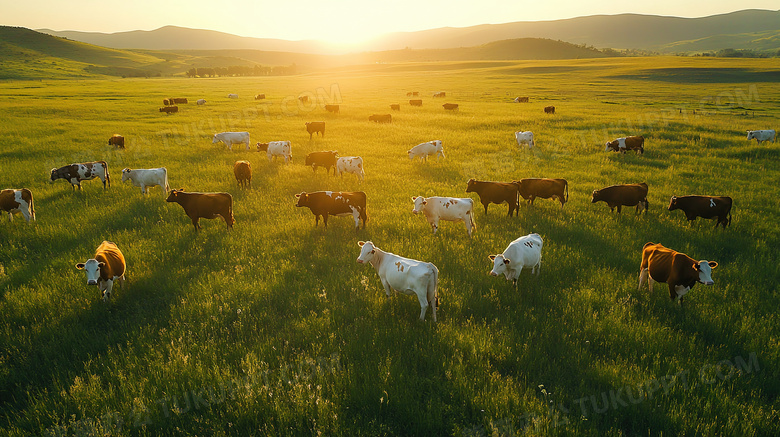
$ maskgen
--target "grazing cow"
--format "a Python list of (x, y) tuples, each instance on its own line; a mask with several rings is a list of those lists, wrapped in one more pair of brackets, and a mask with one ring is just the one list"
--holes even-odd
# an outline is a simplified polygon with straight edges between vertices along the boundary
[(232, 151), (232, 145), (244, 143), (247, 151), (250, 147), (250, 136), (249, 132), (223, 132), (221, 133), (214, 134), (212, 144), (216, 144), (222, 142), (229, 147), (227, 148)]
[(163, 166), (162, 168), (144, 169), (134, 169), (126, 168), (122, 170), (122, 182), (129, 180), (131, 181), (133, 185), (141, 188), (143, 194), (147, 194), (147, 188), (157, 186), (162, 187), (165, 196), (170, 189), (168, 184), (167, 169)]
[(270, 162), (277, 157), (284, 157), (285, 163), (289, 163), (293, 159), (291, 151), (291, 141), (273, 141), (266, 143), (257, 143), (257, 152), (266, 151), (268, 160)]
[(524, 144), (528, 144), (530, 147), (534, 147), (534, 134), (530, 131), (523, 131), (521, 132), (515, 132), (515, 137), (519, 147)]
[(718, 266), (718, 262), (703, 260), (697, 261), (685, 254), (667, 248), (660, 244), (649, 242), (643, 246), (638, 289), (639, 291), (646, 280), (648, 284), (649, 291), (653, 293), (653, 282), (668, 283), (670, 299), (675, 300), (682, 304), (684, 297), (697, 282), (710, 286), (714, 284), (711, 276), (712, 270)]
[(232, 196), (228, 193), (209, 193), (187, 192), (182, 189), (177, 190), (173, 189), (165, 201), (179, 203), (184, 209), (185, 213), (191, 220), (196, 232), (200, 230), (199, 218), (214, 219), (220, 217), (226, 222), (228, 230), (232, 230), (234, 222), (233, 211), (233, 201)]
[(775, 130), (756, 130), (754, 131), (747, 131), (747, 140), (756, 139), (758, 145), (763, 141), (770, 141), (773, 143), (775, 142), (776, 134)]
[(253, 98), (256, 100), (262, 100), (266, 98), (265, 94), (258, 94)]
[(537, 197), (546, 199), (559, 200), (562, 209), (564, 205), (568, 200), (568, 182), (564, 179), (532, 178), (525, 178), (518, 181), (511, 182), (517, 185), (518, 192), (531, 206)]
[(87, 285), (97, 285), (102, 295), (103, 301), (106, 302), (110, 299), (115, 279), (119, 281), (120, 288), (124, 290), (124, 285), (126, 268), (126, 264), (124, 256), (115, 243), (107, 241), (103, 241), (96, 251), (94, 258), (89, 259), (85, 262), (76, 264), (75, 267), (80, 270), (85, 270), (87, 277)]
[(309, 101), (309, 97), (306, 95), (298, 97), (298, 100), (302, 103), (308, 103)]
[(446, 92), (442, 91), (441, 91), (433, 94), (433, 97), (436, 98), (442, 98), (446, 97)]
[(238, 94), (230, 93), (227, 97), (231, 99), (237, 99), (239, 98)]
[(514, 99), (515, 104), (516, 103), (528, 103), (529, 101), (529, 97), (525, 96), (519, 96)]
[(493, 268), (490, 272), (490, 276), (497, 276), (503, 273), (507, 280), (511, 280), (515, 286), (523, 268), (532, 268), (531, 274), (539, 274), (541, 267), (541, 254), (543, 243), (541, 236), (535, 233), (532, 233), (517, 239), (511, 242), (502, 254), (494, 255), (489, 255), (489, 259), (493, 262)]
[(392, 120), (392, 116), (389, 114), (374, 114), (368, 117), (369, 121), (372, 121), (378, 123), (390, 123)]
[(251, 187), (252, 176), (252, 172), (251, 163), (248, 161), (241, 160), (235, 162), (234, 167), (234, 174), (240, 188), (244, 188)]
[(125, 149), (125, 140), (123, 136), (118, 134), (114, 134), (113, 136), (109, 138), (108, 143), (109, 145), (113, 145), (119, 148)]
[(640, 213), (643, 208), (646, 214), (650, 204), (647, 200), (648, 187), (646, 183), (642, 182), (643, 183), (613, 185), (592, 192), (592, 204), (601, 201), (606, 202), (612, 213), (616, 206), (620, 215), (623, 206), (636, 206), (636, 211)]
[(71, 164), (58, 168), (52, 169), (50, 180), (53, 182), (59, 179), (65, 179), (71, 183), (73, 191), (77, 185), (80, 191), (82, 190), (81, 181), (94, 179), (96, 177), (100, 178), (103, 183), (104, 189), (110, 186), (110, 177), (106, 161), (96, 161), (76, 164)]
[(173, 98), (172, 101), (173, 104), (188, 104), (188, 99), (186, 98)]
[(198, 99), (196, 102), (197, 105), (204, 105), (206, 104), (206, 100), (204, 99)]
[(626, 153), (627, 150), (634, 150), (638, 154), (643, 154), (644, 150), (643, 146), (644, 142), (644, 138), (641, 136), (630, 136), (628, 137), (622, 137), (606, 143), (605, 151), (611, 151)]
[(173, 113), (177, 113), (179, 108), (177, 107), (179, 106), (167, 106), (159, 108), (159, 112), (163, 112), (167, 114), (165, 115), (169, 115)]
[(553, 106), (547, 106), (545, 107), (544, 108), (544, 112), (548, 114), (555, 114), (555, 107)]
[(421, 107), (423, 102), (421, 99), (413, 99), (408, 101), (411, 106), (417, 106)]
[(316, 122), (306, 122), (305, 125), (307, 131), (310, 135), (310, 141), (314, 133), (317, 133), (324, 137), (325, 129), (325, 121), (318, 121)]
[(419, 96), (419, 92), (408, 92), (407, 95), (407, 97), (415, 97)]
[(482, 203), (487, 215), (488, 205), (492, 203), (497, 204), (501, 204), (507, 202), (509, 206), (508, 211), (508, 216), (512, 216), (515, 211), (519, 214), (518, 197), (518, 185), (514, 183), (508, 183), (484, 181), (478, 181), (472, 178), (468, 181), (466, 193), (475, 192), (479, 195), (481, 204)]
[(0, 192), (0, 211), (7, 212), (9, 216), (9, 221), (13, 221), (13, 213), (21, 213), (28, 224), (31, 219), (36, 221), (33, 201), (33, 197), (31, 191), (25, 187), (21, 189), (5, 189)]
[(324, 108), (327, 111), (333, 113), (338, 113), (340, 112), (340, 108), (339, 105), (325, 105)]
[(324, 167), (326, 170), (326, 174), (329, 174), (332, 168), (335, 176), (336, 172), (336, 168), (338, 156), (338, 151), (320, 151), (309, 153), (305, 158), (305, 165), (311, 166), (315, 174), (318, 167)]
[(319, 222), (320, 216), (322, 216), (327, 229), (328, 218), (330, 215), (339, 216), (352, 216), (355, 223), (355, 230), (358, 231), (361, 218), (363, 222), (363, 228), (365, 229), (367, 219), (366, 208), (366, 195), (363, 191), (351, 192), (318, 191), (309, 193), (303, 192), (294, 196), (297, 198), (296, 207), (308, 207), (315, 216), (315, 227)]
[(357, 262), (363, 264), (367, 263), (373, 266), (379, 276), (387, 297), (389, 300), (392, 289), (408, 295), (416, 295), (421, 307), (420, 320), (424, 321), (428, 306), (431, 306), (433, 321), (437, 322), (438, 293), (437, 289), (439, 270), (433, 263), (419, 261), (399, 256), (392, 253), (383, 251), (377, 247), (370, 241), (364, 242), (359, 240), (358, 245), (362, 248)]
[(433, 140), (428, 142), (422, 143), (415, 146), (407, 152), (410, 160), (419, 157), (421, 161), (427, 161), (427, 156), (435, 154), (438, 162), (439, 157), (446, 158), (444, 154), (441, 140)]
[(442, 105), (445, 110), (457, 110), (459, 105), (457, 104), (450, 103), (446, 103)]
[(725, 196), (705, 196), (692, 195), (688, 196), (672, 196), (668, 208), (669, 211), (680, 209), (683, 210), (690, 223), (698, 217), (708, 219), (717, 218), (716, 229), (721, 223), (724, 229), (730, 224), (731, 218), (732, 198)]
[(164, 106), (168, 106), (172, 104), (173, 104), (171, 100), (169, 99), (163, 99), (163, 102)]
[(400, 104), (391, 104), (390, 106), (391, 110), (398, 111), (400, 111)]
[(422, 212), (431, 226), (435, 235), (439, 226), (439, 220), (463, 222), (470, 238), (476, 227), (473, 216), (473, 200), (469, 198), (435, 197), (431, 197), (425, 198), (421, 196), (411, 198), (414, 203), (414, 209), (411, 211), (415, 214)]
[(348, 156), (344, 157), (339, 157), (336, 166), (336, 174), (343, 176), (344, 173), (350, 173), (355, 174), (358, 178), (359, 184), (363, 181), (365, 176), (364, 171), (363, 161), (362, 157), (356, 156)]

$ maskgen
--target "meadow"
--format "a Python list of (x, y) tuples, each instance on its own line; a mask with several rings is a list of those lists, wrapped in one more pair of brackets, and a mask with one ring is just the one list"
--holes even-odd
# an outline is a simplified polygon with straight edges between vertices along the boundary
[[(289, 77), (184, 79), (115, 79), (0, 82), (0, 188), (31, 188), (38, 221), (0, 219), (0, 429), (3, 435), (139, 435), (511, 436), (518, 435), (630, 436), (634, 435), (759, 436), (780, 435), (780, 331), (777, 252), (780, 241), (780, 145), (746, 141), (746, 129), (780, 129), (780, 60), (661, 58), (384, 64), (342, 68)], [(467, 179), (507, 181), (527, 177), (566, 178), (570, 197), (564, 208), (543, 198), (507, 219), (505, 205), (476, 208), (476, 234), (469, 240), (461, 223), (443, 223), (435, 236), (423, 217), (411, 215), (413, 195), (465, 197)], [(418, 299), (400, 293), (387, 300), (373, 268), (356, 263), (359, 240), (370, 240), (383, 250), (433, 263), (440, 269), (438, 322), (418, 320)], [(696, 258), (718, 261), (713, 286), (696, 285), (681, 306), (669, 299), (666, 284), (636, 291), (643, 244), (656, 241)], [(230, 233), (221, 220), (203, 220), (197, 234), (179, 205), (166, 203), (159, 187), (146, 194), (121, 180), (121, 168), (167, 167), (171, 188), (232, 193), (236, 223)], [(368, 196), (368, 227), (355, 232), (351, 218), (332, 218), (326, 230), (307, 209), (294, 207), (295, 193), (319, 190), (363, 190)], [(102, 240), (115, 241), (128, 259), (127, 284), (105, 304), (74, 265), (91, 257)], [(522, 274), (516, 288), (503, 278), (491, 277), (488, 255), (502, 252), (509, 242), (533, 231), (544, 237), (541, 275)], [(689, 225), (681, 211), (666, 211), (671, 195), (728, 195), (734, 199), (732, 226), (722, 231), (702, 218)], [(604, 203), (590, 204), (590, 192), (610, 184), (648, 182), (650, 212), (611, 214)], [(305, 154), (319, 149), (364, 157), (367, 180), (316, 173), (302, 164)], [(210, 142), (214, 132), (249, 130), (252, 141), (291, 140), (294, 161), (269, 163), (264, 154)], [(96, 159), (108, 162), (112, 184), (107, 191), (96, 178), (74, 192), (66, 181), (48, 182), (50, 168)], [(441, 138), (447, 159), (411, 163), (405, 152), (417, 143)], [(619, 136), (644, 135), (645, 155), (605, 153), (604, 143)], [(251, 190), (239, 190), (231, 172), (234, 161), (250, 160), (255, 171)], [(167, 97), (188, 97), (191, 102), (169, 117), (157, 111)], [(368, 115), (390, 113), (391, 103), (402, 103), (391, 124), (368, 123)], [(517, 147), (513, 131), (534, 131), (536, 148)], [(304, 122), (325, 120), (326, 136), (309, 139)], [(126, 150), (116, 150), (106, 142), (114, 132), (126, 136)], [(408, 106), (408, 91), (420, 91), (423, 107)], [(340, 103), (341, 114), (325, 113), (324, 103)], [(459, 103), (459, 111), (443, 111), (444, 102)], [(510, 103), (519, 95), (530, 96), (530, 104)], [(555, 116), (542, 113), (547, 105), (557, 106)], [(446, 99), (430, 98), (435, 91), (447, 91)], [(303, 94), (314, 98), (311, 104), (298, 103)]]

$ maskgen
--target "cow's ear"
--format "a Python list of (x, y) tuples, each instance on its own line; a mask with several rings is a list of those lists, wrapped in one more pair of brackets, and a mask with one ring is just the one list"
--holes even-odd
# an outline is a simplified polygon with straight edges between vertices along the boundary
[(416, 200), (418, 196), (412, 196), (412, 201), (416, 201)]
[(294, 195), (296, 198), (300, 198), (301, 196), (301, 194), (296, 194)]
[(510, 259), (504, 258), (504, 264), (508, 265), (510, 263)]
[(489, 255), (489, 258), (492, 262), (496, 257), (496, 255)]
[(103, 267), (105, 264), (105, 262), (99, 262), (98, 265), (98, 267)]
[(364, 246), (365, 242), (363, 241), (358, 241), (357, 243), (360, 247)]
[(718, 266), (718, 263), (714, 261), (709, 261), (708, 264), (712, 270)]
[(422, 203), (422, 205), (426, 205), (427, 203), (428, 202), (424, 200)]
[(77, 263), (75, 266), (76, 268), (80, 270), (84, 268), (85, 266), (85, 264), (83, 263)]

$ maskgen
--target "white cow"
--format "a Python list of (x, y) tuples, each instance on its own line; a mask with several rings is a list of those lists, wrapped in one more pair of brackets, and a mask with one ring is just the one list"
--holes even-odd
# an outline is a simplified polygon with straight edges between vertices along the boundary
[(470, 238), (474, 229), (476, 231), (476, 225), (473, 218), (473, 200), (469, 198), (431, 197), (426, 198), (421, 197), (412, 197), (414, 204), (414, 208), (412, 212), (415, 214), (421, 212), (425, 215), (435, 235), (438, 229), (439, 220), (452, 221), (463, 221)]
[(205, 105), (206, 101), (205, 99), (198, 99), (196, 102), (197, 105)]
[(747, 131), (747, 140), (756, 139), (759, 145), (762, 141), (770, 141), (773, 143), (775, 142), (776, 132), (775, 130), (757, 130), (753, 131)]
[(238, 99), (240, 97), (237, 94), (231, 93), (229, 95), (228, 93), (228, 98), (234, 99)]
[(133, 185), (141, 188), (143, 194), (147, 194), (147, 188), (157, 186), (162, 187), (165, 196), (170, 189), (168, 182), (167, 171), (166, 167), (161, 168), (147, 169), (134, 169), (126, 168), (122, 170), (122, 182), (129, 180), (131, 181)]
[(541, 267), (541, 252), (543, 244), (542, 237), (535, 233), (528, 235), (521, 237), (511, 242), (502, 254), (494, 255), (489, 255), (490, 260), (493, 261), (493, 268), (489, 274), (493, 276), (497, 276), (503, 273), (507, 280), (511, 280), (516, 287), (517, 280), (523, 268), (532, 268), (532, 272), (538, 275)]
[(257, 152), (266, 151), (269, 162), (272, 162), (273, 158), (278, 156), (283, 157), (286, 163), (292, 162), (291, 141), (271, 141), (267, 143), (257, 143)]
[(524, 144), (528, 144), (530, 147), (534, 147), (534, 134), (530, 131), (526, 131), (524, 132), (515, 132), (515, 137), (519, 147)]
[(351, 173), (357, 175), (359, 182), (362, 182), (365, 176), (364, 171), (363, 161), (362, 157), (356, 156), (347, 156), (343, 157), (339, 157), (337, 161), (336, 169), (336, 173), (343, 177), (343, 173)]
[(438, 162), (439, 157), (446, 158), (444, 154), (441, 140), (433, 140), (428, 142), (422, 143), (415, 146), (407, 152), (410, 160), (419, 157), (421, 161), (427, 161), (427, 156), (435, 154)]
[(212, 144), (222, 142), (228, 146), (229, 150), (232, 150), (232, 145), (237, 144), (244, 143), (248, 151), (250, 147), (250, 136), (249, 132), (221, 132), (223, 133), (218, 133), (213, 136)]
[(437, 321), (438, 294), (437, 289), (439, 269), (432, 263), (424, 262), (402, 257), (379, 249), (370, 241), (364, 242), (359, 240), (358, 244), (361, 248), (360, 256), (356, 259), (358, 263), (369, 263), (376, 269), (386, 293), (388, 299), (392, 289), (408, 295), (417, 295), (421, 307), (420, 320), (424, 320), (428, 305), (432, 307), (433, 321)]

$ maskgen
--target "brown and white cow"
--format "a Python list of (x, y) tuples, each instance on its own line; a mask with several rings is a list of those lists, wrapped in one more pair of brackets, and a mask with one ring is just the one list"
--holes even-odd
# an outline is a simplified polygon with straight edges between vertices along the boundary
[(239, 187), (244, 188), (251, 187), (252, 175), (252, 170), (250, 161), (239, 160), (234, 163), (234, 175), (238, 183)]
[(307, 131), (310, 135), (310, 141), (314, 133), (317, 133), (324, 137), (325, 129), (325, 121), (318, 121), (316, 122), (306, 122), (305, 125)]
[(643, 246), (638, 289), (639, 291), (646, 280), (648, 282), (649, 292), (653, 293), (653, 282), (668, 283), (670, 298), (682, 304), (684, 297), (697, 282), (710, 286), (714, 284), (711, 275), (712, 270), (718, 266), (718, 262), (703, 260), (697, 261), (685, 254), (667, 248), (660, 244), (649, 242)]
[(0, 211), (7, 212), (9, 216), (9, 221), (13, 221), (13, 214), (17, 213), (21, 213), (28, 223), (32, 220), (36, 220), (33, 202), (33, 197), (31, 191), (25, 187), (21, 189), (5, 189), (0, 192)]
[(459, 106), (458, 104), (448, 103), (446, 103), (442, 105), (445, 110), (457, 110)]
[(366, 208), (366, 195), (363, 191), (351, 192), (318, 191), (309, 193), (303, 192), (294, 196), (297, 198), (296, 207), (308, 207), (315, 216), (315, 225), (318, 225), (320, 217), (322, 215), (326, 229), (329, 215), (340, 216), (352, 216), (355, 223), (355, 230), (359, 230), (359, 223), (362, 218), (363, 224), (363, 228), (365, 229), (367, 219)]
[(336, 174), (339, 175), (343, 178), (343, 173), (351, 173), (357, 176), (359, 183), (362, 183), (365, 177), (363, 161), (362, 157), (358, 156), (346, 156), (344, 157), (339, 157), (336, 166)]
[(516, 210), (519, 214), (518, 199), (518, 185), (513, 183), (509, 183), (486, 181), (480, 181), (473, 179), (468, 180), (466, 193), (475, 192), (480, 196), (480, 201), (483, 205), (487, 214), (488, 205), (492, 203), (499, 204), (506, 202), (509, 206), (507, 214), (511, 217)]
[(731, 210), (733, 202), (731, 197), (725, 196), (705, 196), (691, 195), (689, 196), (672, 196), (667, 210), (671, 211), (679, 209), (683, 210), (690, 223), (698, 217), (708, 219), (717, 218), (715, 227), (722, 225), (724, 229), (731, 223)]
[(544, 112), (548, 114), (555, 114), (555, 106), (548, 106), (544, 107)]
[(177, 107), (179, 106), (164, 106), (166, 107), (161, 107), (159, 108), (159, 112), (163, 112), (167, 114), (165, 115), (169, 115), (172, 113), (177, 113), (179, 108)]
[(71, 183), (73, 191), (77, 185), (81, 191), (81, 181), (94, 179), (96, 177), (101, 179), (103, 183), (104, 189), (106, 189), (107, 183), (110, 188), (110, 178), (106, 161), (95, 161), (86, 163), (72, 164), (57, 168), (51, 170), (51, 175), (50, 180), (53, 182), (59, 179), (65, 179)]
[(316, 152), (312, 152), (306, 155), (305, 160), (305, 166), (311, 166), (315, 174), (318, 167), (324, 167), (326, 170), (326, 174), (329, 174), (332, 168), (334, 175), (336, 174), (336, 168), (338, 157), (338, 151), (320, 151)]
[(627, 137), (622, 137), (606, 143), (605, 151), (611, 151), (626, 153), (627, 150), (632, 150), (639, 154), (644, 154), (644, 138), (641, 136), (629, 136)]
[(184, 209), (186, 215), (190, 217), (193, 225), (196, 231), (200, 230), (199, 218), (213, 219), (220, 217), (225, 221), (229, 230), (232, 229), (234, 221), (232, 196), (228, 193), (209, 193), (185, 192), (183, 188), (178, 190), (172, 190), (166, 200), (168, 202), (174, 202), (180, 204)]
[(256, 100), (262, 100), (266, 98), (266, 95), (264, 94), (258, 94), (253, 98)]
[(516, 103), (528, 103), (529, 101), (529, 97), (525, 96), (519, 96), (514, 99), (515, 104)]
[(327, 104), (324, 107), (324, 108), (327, 112), (334, 113), (339, 113), (340, 111), (340, 107), (339, 105)]
[(599, 201), (605, 201), (613, 213), (616, 207), (619, 214), (623, 206), (636, 206), (636, 211), (640, 213), (643, 208), (646, 213), (650, 205), (647, 199), (648, 187), (646, 183), (642, 183), (614, 185), (593, 191), (591, 200), (593, 204)]
[(434, 98), (442, 98), (446, 97), (446, 92), (442, 91), (438, 92), (435, 92), (433, 95)]
[(391, 114), (374, 114), (368, 117), (369, 121), (372, 121), (378, 123), (389, 123), (393, 120)]
[(537, 197), (546, 199), (559, 200), (562, 209), (564, 205), (568, 200), (568, 182), (564, 179), (532, 178), (525, 178), (518, 181), (511, 182), (518, 186), (518, 192), (531, 206)]
[(116, 146), (116, 147), (124, 149), (125, 147), (125, 138), (121, 135), (115, 134), (108, 140), (108, 144)]
[(97, 285), (102, 295), (104, 302), (108, 301), (111, 296), (114, 281), (118, 279), (120, 287), (124, 290), (124, 286), (126, 267), (126, 262), (124, 256), (115, 243), (108, 241), (103, 241), (101, 245), (97, 248), (94, 258), (89, 259), (85, 262), (76, 264), (75, 267), (80, 270), (85, 270), (87, 277), (87, 285)]

